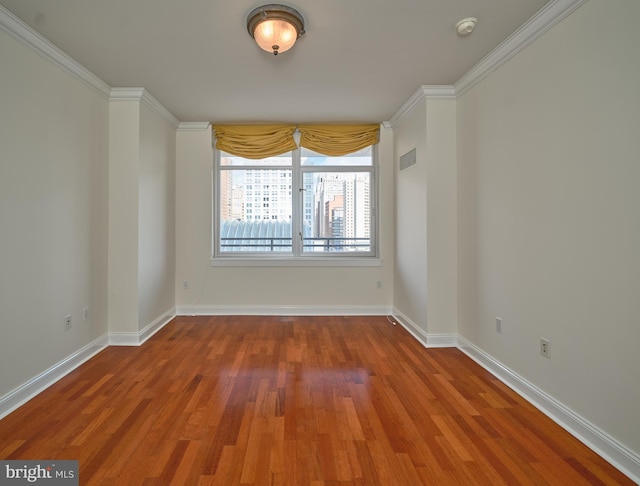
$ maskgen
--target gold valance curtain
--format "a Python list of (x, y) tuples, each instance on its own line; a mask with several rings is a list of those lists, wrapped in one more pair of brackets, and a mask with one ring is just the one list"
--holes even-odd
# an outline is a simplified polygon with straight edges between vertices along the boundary
[[(216, 148), (225, 152), (238, 156), (250, 159), (259, 159), (279, 155), (297, 148), (293, 135), (296, 129), (296, 125), (213, 125), (216, 139)], [(365, 125), (301, 125), (297, 127), (300, 133), (300, 146), (328, 156), (340, 156), (348, 154), (378, 143), (379, 133), (379, 125), (375, 124)]]
[(293, 135), (296, 129), (296, 125), (213, 125), (216, 139), (216, 148), (225, 152), (241, 157), (252, 159), (260, 159), (278, 155), (297, 148)]
[(369, 124), (365, 125), (301, 125), (297, 127), (301, 134), (300, 141), (301, 146), (327, 156), (342, 156), (351, 153), (369, 146), (378, 143), (379, 133), (379, 125), (375, 124)]

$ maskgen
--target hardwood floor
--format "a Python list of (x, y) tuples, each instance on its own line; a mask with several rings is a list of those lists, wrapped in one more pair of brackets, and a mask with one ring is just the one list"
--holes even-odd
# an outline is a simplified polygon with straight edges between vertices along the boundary
[(400, 326), (390, 324), (385, 317), (177, 317), (141, 347), (110, 347), (0, 422), (0, 459), (78, 459), (81, 485), (402, 485), (635, 484), (456, 349), (425, 349)]

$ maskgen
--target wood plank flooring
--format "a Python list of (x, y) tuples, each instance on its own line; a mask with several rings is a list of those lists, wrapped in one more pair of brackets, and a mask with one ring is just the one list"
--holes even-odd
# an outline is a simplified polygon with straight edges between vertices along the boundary
[(402, 485), (527, 485), (634, 484), (630, 480), (456, 349), (425, 349), (400, 326), (394, 326), (384, 317), (177, 317), (141, 347), (110, 347), (0, 422), (0, 459), (79, 459), (81, 485)]

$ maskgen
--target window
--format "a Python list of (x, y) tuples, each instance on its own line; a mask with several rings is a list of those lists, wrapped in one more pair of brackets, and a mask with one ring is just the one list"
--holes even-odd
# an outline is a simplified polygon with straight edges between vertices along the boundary
[(327, 156), (302, 148), (278, 156), (255, 160), (247, 159), (216, 150), (216, 188), (214, 200), (214, 257), (278, 259), (318, 259), (330, 257), (376, 257), (376, 168), (375, 145), (344, 156)]

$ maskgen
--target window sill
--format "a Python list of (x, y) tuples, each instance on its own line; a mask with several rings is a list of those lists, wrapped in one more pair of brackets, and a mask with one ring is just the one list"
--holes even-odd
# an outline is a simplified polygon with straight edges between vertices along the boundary
[(230, 267), (377, 267), (382, 265), (382, 259), (373, 257), (351, 258), (347, 257), (341, 258), (281, 258), (247, 257), (242, 258), (226, 257), (210, 258), (211, 266)]

